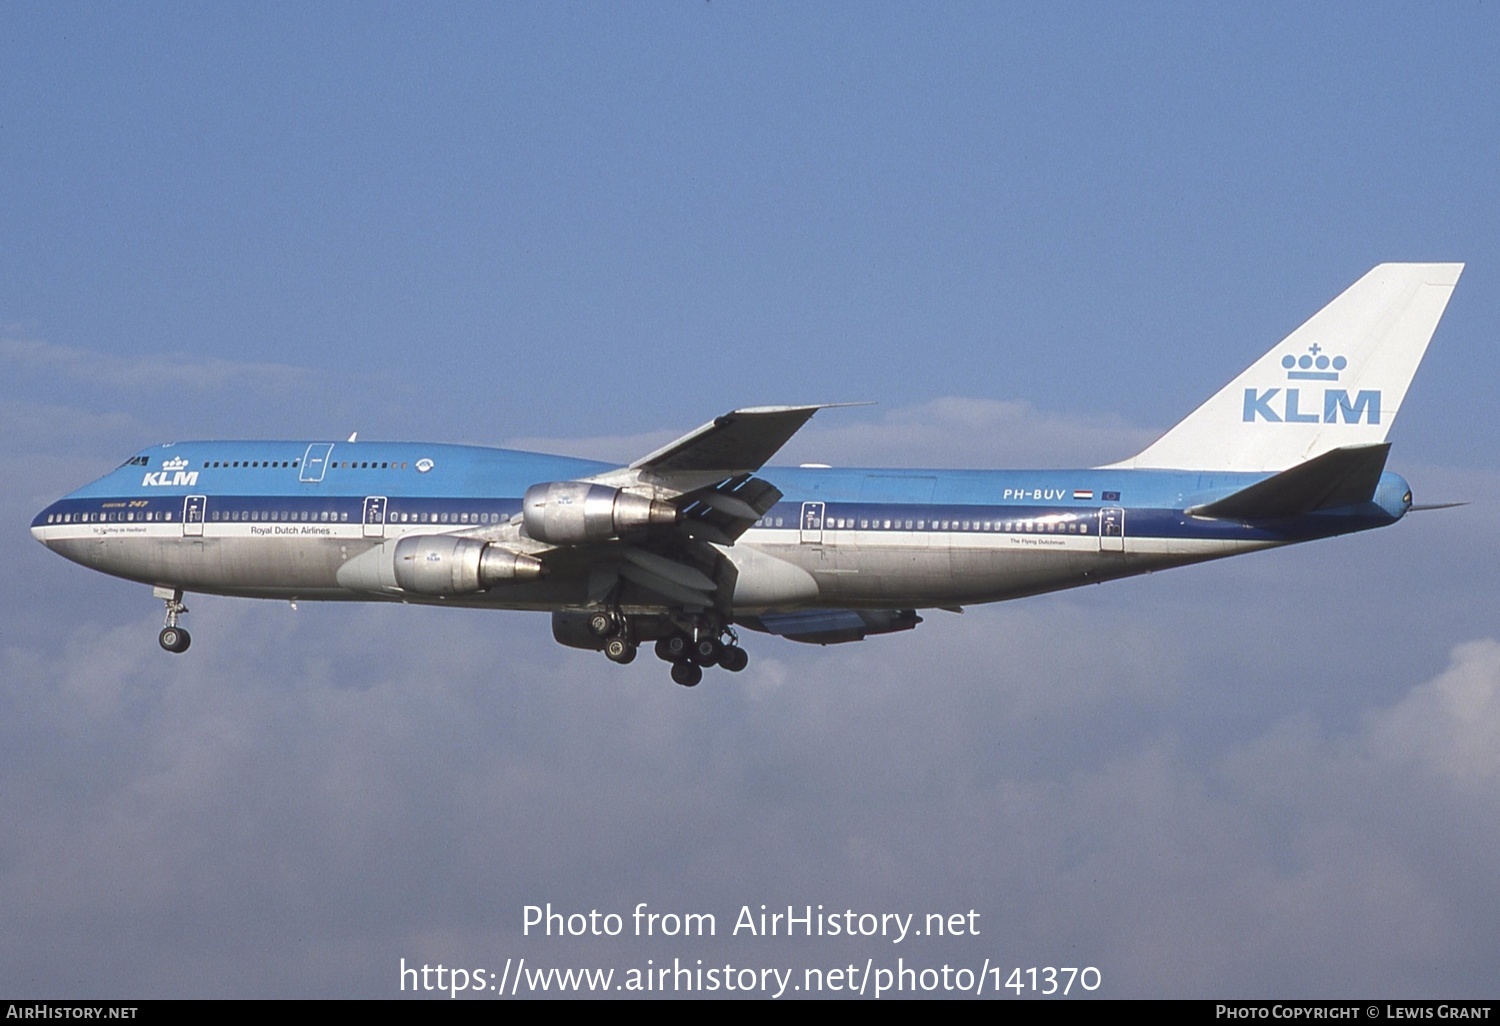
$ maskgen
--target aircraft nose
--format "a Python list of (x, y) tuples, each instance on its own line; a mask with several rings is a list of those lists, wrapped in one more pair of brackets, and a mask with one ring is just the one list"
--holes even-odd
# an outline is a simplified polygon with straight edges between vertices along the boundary
[(52, 520), (52, 507), (49, 507), (36, 515), (30, 527), (30, 532), (37, 541), (50, 548), (47, 526)]

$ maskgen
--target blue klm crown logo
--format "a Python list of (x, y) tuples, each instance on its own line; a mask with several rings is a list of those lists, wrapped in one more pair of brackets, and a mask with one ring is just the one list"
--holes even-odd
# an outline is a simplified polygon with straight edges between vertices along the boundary
[(1287, 378), (1293, 380), (1338, 380), (1339, 374), (1347, 365), (1347, 359), (1342, 355), (1331, 358), (1324, 354), (1321, 345), (1315, 342), (1308, 347), (1308, 353), (1298, 357), (1288, 354), (1282, 358), (1282, 366), (1288, 370)]
[[(1242, 422), (1352, 424), (1362, 423), (1377, 425), (1381, 423), (1381, 391), (1377, 389), (1360, 389), (1352, 398), (1344, 388), (1324, 388), (1320, 397), (1314, 389), (1305, 394), (1303, 388), (1287, 386), (1264, 389), (1245, 388), (1242, 412)], [(1313, 342), (1303, 356), (1284, 355), (1280, 361), (1288, 380), (1337, 382), (1349, 363), (1345, 356), (1328, 356), (1319, 343)]]

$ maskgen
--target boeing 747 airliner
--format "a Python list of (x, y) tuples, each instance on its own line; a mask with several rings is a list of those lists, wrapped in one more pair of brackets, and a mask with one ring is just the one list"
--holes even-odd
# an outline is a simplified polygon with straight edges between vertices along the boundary
[(485, 447), (360, 441), (178, 442), (143, 449), (111, 473), (51, 504), (35, 517), (30, 530), (43, 545), (84, 566), (151, 586), (167, 608), (160, 647), (182, 653), (191, 639), (180, 623), (186, 592), (292, 600), (377, 600), (551, 612), (555, 639), (627, 664), (649, 640), (679, 685), (696, 685), (709, 665), (739, 672), (748, 662), (735, 627), (823, 645), (916, 627), (921, 610), (1011, 599), (1395, 523), (1413, 507), (1407, 482), (1385, 469), (1388, 431), (1463, 268), (1461, 264), (1384, 264), (1372, 270), (1157, 441), (1129, 460), (1098, 468), (1047, 471), (761, 468), (820, 406), (761, 407), (732, 411), (627, 466)]

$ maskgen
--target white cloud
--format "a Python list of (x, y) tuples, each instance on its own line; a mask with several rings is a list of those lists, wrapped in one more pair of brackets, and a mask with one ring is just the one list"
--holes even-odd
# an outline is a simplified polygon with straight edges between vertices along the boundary
[[(5, 960), (68, 990), (36, 950), (64, 951), (103, 990), (133, 979), (143, 994), (218, 993), (210, 975), (238, 962), (238, 993), (388, 993), (397, 956), (476, 962), (501, 954), (626, 964), (654, 953), (822, 962), (857, 950), (813, 941), (778, 946), (545, 943), (517, 936), (524, 903), (628, 910), (635, 902), (728, 915), (742, 903), (815, 902), (910, 909), (980, 908), (983, 942), (925, 942), (905, 954), (950, 959), (1003, 951), (1100, 965), (1110, 995), (1416, 993), (1475, 979), (1474, 952), (1494, 949), (1486, 896), (1500, 866), (1500, 800), (1493, 785), (1500, 642), (1460, 645), (1449, 669), (1340, 731), (1294, 713), (1226, 745), (1187, 711), (1211, 688), (1204, 658), (1149, 601), (1093, 635), (1076, 629), (1097, 607), (1055, 599), (938, 619), (915, 632), (845, 647), (805, 648), (754, 636), (752, 669), (681, 690), (646, 656), (627, 669), (550, 645), (543, 617), (394, 607), (286, 606), (206, 599), (194, 604), (195, 649), (180, 660), (155, 652), (153, 623), (103, 630), (83, 623), (55, 656), (12, 638), (5, 656), (2, 816), (25, 827), (0, 842), (0, 914), (25, 930), (0, 935)], [(129, 922), (160, 923), (125, 945)]]
[(248, 389), (271, 393), (308, 387), (311, 383), (311, 371), (284, 364), (247, 362), (175, 353), (160, 353), (128, 357), (102, 351), (65, 346), (32, 339), (0, 338), (0, 362), (16, 370), (36, 372), (127, 393), (149, 390), (154, 393), (183, 388), (207, 392)]
[(1373, 757), (1399, 765), (1409, 765), (1447, 779), (1464, 790), (1494, 796), (1500, 776), (1500, 642), (1490, 639), (1459, 646), (1454, 652), (1452, 663), (1444, 674), (1417, 689), (1393, 709), (1372, 718), (1367, 734)]

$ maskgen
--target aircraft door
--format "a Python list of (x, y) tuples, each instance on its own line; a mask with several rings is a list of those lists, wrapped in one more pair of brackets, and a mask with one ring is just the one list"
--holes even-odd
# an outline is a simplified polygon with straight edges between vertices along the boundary
[(206, 497), (201, 495), (193, 495), (185, 497), (182, 517), (183, 535), (190, 537), (199, 537), (203, 536), (206, 505)]
[(800, 530), (800, 539), (801, 543), (821, 544), (823, 539), (823, 527), (825, 508), (825, 502), (804, 502), (801, 509)]
[(1125, 527), (1125, 510), (1117, 507), (1104, 507), (1099, 512), (1099, 551), (1124, 553)]
[(306, 483), (318, 483), (323, 480), (327, 465), (327, 459), (333, 447), (333, 443), (314, 443), (309, 445), (302, 460), (299, 475), (299, 481)]
[(363, 512), (363, 536), (367, 538), (383, 538), (386, 519), (387, 496), (371, 496), (364, 499)]

